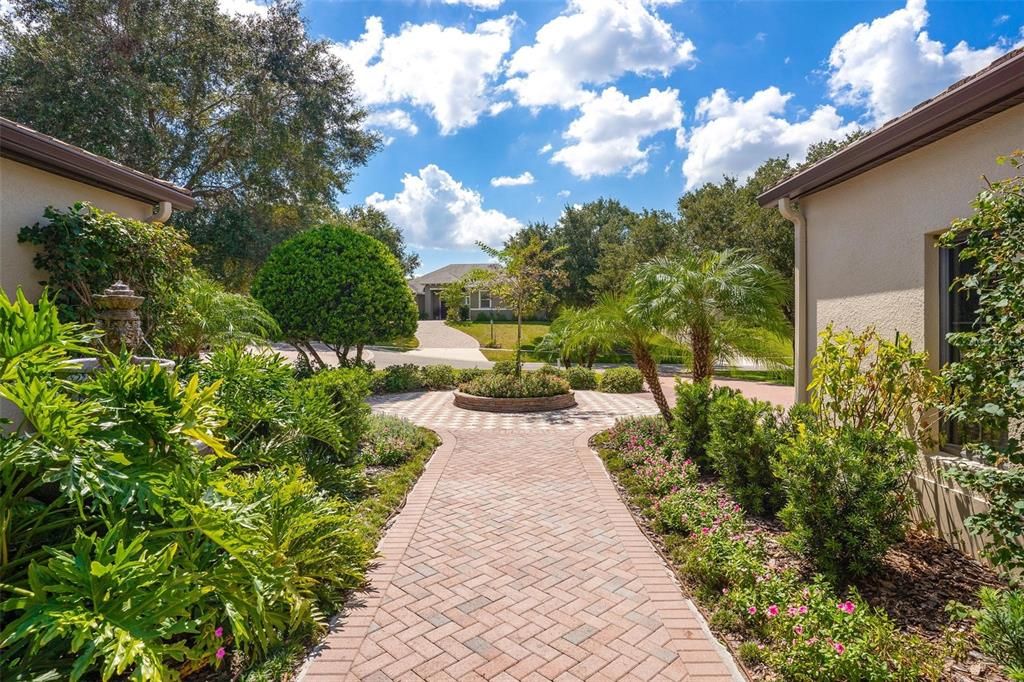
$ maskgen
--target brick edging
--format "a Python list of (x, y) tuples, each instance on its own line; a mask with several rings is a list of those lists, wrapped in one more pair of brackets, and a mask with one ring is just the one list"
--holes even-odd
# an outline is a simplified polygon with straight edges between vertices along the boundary
[(368, 589), (355, 593), (343, 610), (331, 623), (326, 637), (309, 654), (297, 678), (301, 682), (319, 682), (343, 680), (347, 676), (387, 591), (408, 548), (436, 487), (456, 447), (457, 439), (453, 433), (445, 429), (433, 428), (442, 441), (429, 460), (425, 469), (408, 495), (394, 523), (386, 532), (377, 545), (379, 560), (367, 576)]
[(590, 438), (602, 429), (590, 429), (574, 439), (574, 451), (600, 500), (611, 525), (666, 630), (671, 638), (671, 645), (685, 663), (690, 673), (689, 679), (726, 680), (746, 681), (728, 650), (715, 637), (697, 608), (686, 595), (671, 569), (637, 524), (619, 493), (599, 456), (589, 445)]

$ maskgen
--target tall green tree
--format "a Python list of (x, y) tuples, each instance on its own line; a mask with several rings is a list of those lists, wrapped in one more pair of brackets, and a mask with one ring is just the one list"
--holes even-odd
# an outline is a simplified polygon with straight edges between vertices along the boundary
[(695, 382), (711, 377), (716, 361), (733, 359), (740, 356), (779, 362), (770, 349), (780, 346), (770, 342), (790, 335), (790, 327), (782, 308), (790, 294), (786, 280), (752, 254), (740, 251), (725, 250), (701, 252), (676, 258), (659, 258), (640, 267), (635, 276), (632, 312), (638, 316), (649, 316), (660, 329), (690, 349), (692, 356), (692, 375)]
[[(361, 127), (365, 114), (358, 101), (351, 73), (331, 52), (327, 41), (310, 39), (295, 2), (276, 2), (265, 15), (242, 17), (219, 12), (217, 0), (67, 0), (12, 0), (14, 21), (0, 23), (0, 114), (137, 169), (188, 188), (206, 210), (196, 235), (211, 236), (203, 227), (212, 223), (244, 242), (253, 223), (263, 226), (280, 206), (329, 206), (337, 194), (345, 191), (353, 173), (379, 147), (379, 140)], [(197, 241), (200, 247), (221, 248), (221, 241)], [(260, 250), (243, 255), (248, 259), (263, 255)]]
[(355, 229), (375, 238), (386, 246), (399, 262), (406, 276), (411, 277), (416, 269), (420, 267), (420, 259), (418, 254), (409, 251), (405, 243), (401, 229), (392, 223), (390, 219), (385, 213), (374, 207), (366, 205), (355, 205), (345, 212), (343, 218), (345, 222)]
[(568, 281), (559, 295), (563, 302), (572, 305), (585, 305), (594, 301), (595, 293), (590, 279), (598, 270), (602, 251), (610, 245), (624, 243), (630, 228), (636, 220), (636, 214), (616, 200), (603, 198), (580, 206), (567, 206), (553, 231), (552, 240), (553, 245), (564, 248), (565, 268)]
[(549, 289), (563, 287), (565, 280), (561, 248), (549, 249), (546, 243), (537, 236), (532, 236), (527, 242), (508, 245), (498, 250), (481, 242), (477, 245), (486, 253), (497, 260), (502, 267), (497, 270), (477, 270), (480, 285), (484, 285), (508, 307), (515, 312), (517, 323), (517, 336), (515, 360), (517, 377), (521, 375), (522, 361), (522, 325), (523, 317), (553, 304), (555, 300)]
[(609, 241), (601, 244), (597, 270), (587, 279), (595, 292), (623, 292), (627, 286), (631, 275), (637, 266), (659, 256), (679, 252), (685, 247), (677, 219), (668, 211), (645, 209), (628, 224), (622, 242)]

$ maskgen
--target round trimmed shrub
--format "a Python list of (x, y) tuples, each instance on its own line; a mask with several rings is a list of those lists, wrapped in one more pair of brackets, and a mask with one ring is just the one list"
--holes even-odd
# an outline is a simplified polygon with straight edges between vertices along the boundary
[(569, 384), (564, 379), (548, 374), (533, 372), (524, 372), (520, 377), (504, 374), (493, 374), (484, 375), (463, 384), (458, 388), (461, 392), (476, 396), (495, 398), (534, 398), (568, 394), (571, 390)]
[(398, 393), (421, 390), (424, 385), (419, 366), (413, 364), (392, 365), (382, 370), (376, 370), (371, 373), (370, 388), (373, 394)]
[(571, 367), (564, 370), (563, 376), (569, 383), (572, 389), (577, 390), (595, 390), (598, 386), (598, 378), (596, 373), (592, 370), (582, 367)]
[(446, 390), (455, 387), (458, 383), (457, 370), (449, 365), (428, 365), (422, 367), (420, 371), (423, 387), (429, 390)]
[(565, 374), (564, 370), (554, 365), (549, 364), (545, 364), (536, 370), (536, 373), (545, 374), (556, 376), (564, 378)]
[(349, 347), (385, 342), (400, 337), (412, 336), (416, 330), (418, 314), (413, 295), (407, 284), (400, 264), (380, 241), (344, 226), (324, 225), (301, 233), (274, 248), (253, 281), (252, 294), (276, 320), (285, 338), (303, 340), (318, 339), (332, 346)]
[(608, 393), (637, 393), (643, 391), (643, 377), (639, 370), (632, 367), (617, 367), (606, 370), (601, 377), (599, 384), (600, 391)]
[(516, 367), (516, 362), (509, 360), (495, 361), (491, 372), (497, 375), (511, 375), (515, 373)]

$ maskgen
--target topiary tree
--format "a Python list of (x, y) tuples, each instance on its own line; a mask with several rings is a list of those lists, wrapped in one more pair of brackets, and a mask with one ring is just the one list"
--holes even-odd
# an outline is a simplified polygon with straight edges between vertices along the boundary
[(372, 237), (342, 225), (324, 225), (300, 234), (278, 245), (271, 253), (254, 280), (252, 292), (277, 321), (285, 338), (304, 354), (308, 354), (320, 369), (326, 366), (311, 342), (317, 339), (333, 350), (341, 364), (347, 364), (349, 349), (356, 348), (356, 362), (361, 361), (363, 345), (371, 343), (380, 343), (415, 333), (418, 315), (413, 295), (404, 278), (401, 265), (382, 243)]

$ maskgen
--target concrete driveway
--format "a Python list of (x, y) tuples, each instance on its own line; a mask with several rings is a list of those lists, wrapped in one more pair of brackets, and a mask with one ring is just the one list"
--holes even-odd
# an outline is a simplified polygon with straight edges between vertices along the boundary
[(395, 351), (384, 348), (374, 348), (370, 350), (370, 359), (379, 367), (408, 363), (421, 365), (446, 364), (461, 368), (475, 367), (488, 368), (492, 365), (481, 352), (477, 340), (468, 334), (448, 326), (443, 321), (433, 320), (423, 320), (418, 323), (416, 335), (420, 347), (407, 351)]

